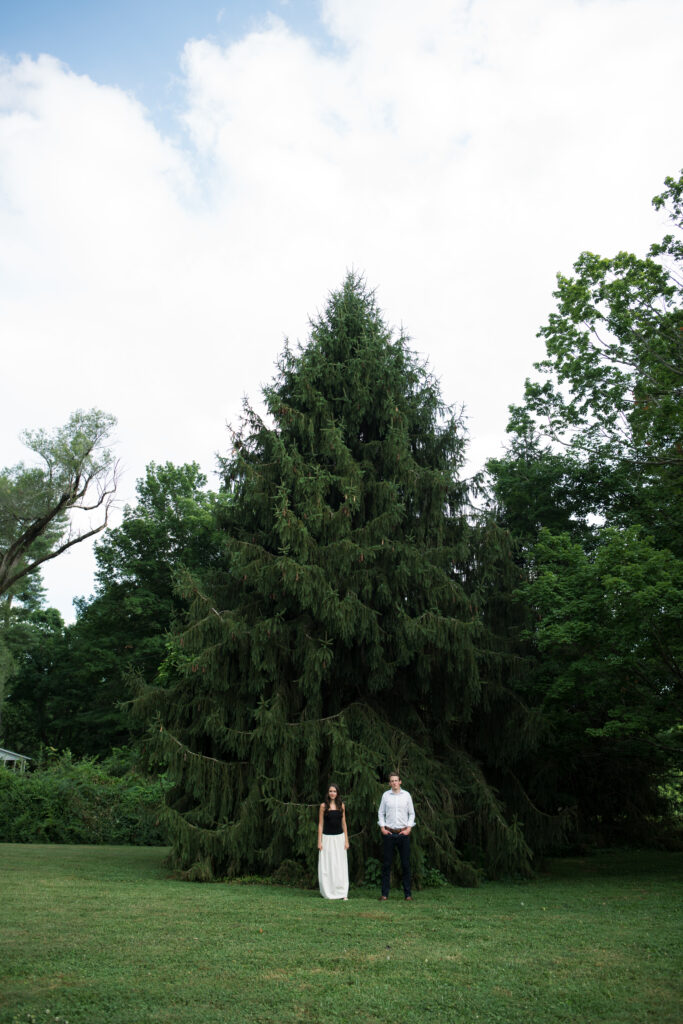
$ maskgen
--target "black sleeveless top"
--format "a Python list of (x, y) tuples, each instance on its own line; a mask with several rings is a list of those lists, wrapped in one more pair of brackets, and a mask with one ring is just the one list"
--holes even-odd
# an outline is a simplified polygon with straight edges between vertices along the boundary
[(325, 809), (323, 817), (323, 834), (328, 835), (338, 835), (343, 833), (342, 820), (342, 810), (329, 810)]

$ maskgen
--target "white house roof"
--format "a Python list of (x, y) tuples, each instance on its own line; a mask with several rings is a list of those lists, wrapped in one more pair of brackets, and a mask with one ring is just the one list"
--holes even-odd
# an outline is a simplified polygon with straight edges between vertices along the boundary
[(21, 760), (27, 761), (32, 759), (29, 757), (0, 747), (0, 760), (6, 761)]

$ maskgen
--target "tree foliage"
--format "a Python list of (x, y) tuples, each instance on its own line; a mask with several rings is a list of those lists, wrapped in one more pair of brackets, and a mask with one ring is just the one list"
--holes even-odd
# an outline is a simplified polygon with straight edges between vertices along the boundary
[[(561, 801), (578, 802), (583, 829), (610, 839), (650, 841), (657, 835), (656, 821), (665, 819), (667, 808), (661, 792), (681, 756), (679, 725), (683, 711), (680, 670), (683, 660), (683, 563), (667, 549), (658, 549), (640, 526), (624, 528), (606, 527), (597, 531), (596, 543), (588, 550), (565, 534), (554, 535), (543, 529), (533, 550), (534, 568), (520, 592), (536, 619), (526, 631), (538, 658), (525, 679), (525, 697), (540, 705), (551, 729), (552, 743), (538, 758), (534, 795), (551, 784)], [(544, 767), (542, 780), (538, 773), (540, 764)]]
[(158, 808), (163, 796), (164, 780), (146, 778), (124, 763), (128, 770), (121, 771), (120, 758), (115, 756), (97, 764), (93, 759), (74, 760), (69, 751), (59, 755), (52, 751), (29, 772), (0, 771), (0, 843), (62, 843), (164, 845), (165, 839), (159, 828)]
[[(683, 652), (680, 641), (683, 618), (681, 485), (683, 468), (683, 286), (681, 241), (672, 234), (652, 246), (644, 259), (624, 252), (611, 259), (584, 252), (574, 265), (574, 277), (558, 276), (557, 309), (540, 333), (546, 340), (547, 358), (536, 365), (540, 378), (526, 381), (524, 405), (511, 408), (511, 442), (505, 458), (489, 462), (497, 516), (518, 538), (517, 557), (522, 574), (518, 590), (517, 629), (526, 642), (529, 668), (518, 685), (523, 698), (541, 706), (552, 733), (526, 772), (535, 798), (554, 790), (562, 802), (576, 802), (583, 828), (607, 836), (643, 838), (663, 816), (662, 785), (680, 757), (680, 723), (683, 706)], [(653, 201), (657, 209), (667, 207), (676, 232), (683, 228), (681, 204), (682, 178), (666, 180), (666, 191)]]
[[(116, 462), (106, 442), (116, 422), (114, 417), (99, 410), (74, 412), (65, 425), (49, 434), (45, 430), (25, 431), (21, 437), (27, 447), (41, 459), (41, 466), (26, 466), (23, 462), (0, 471), (0, 596), (8, 591), (27, 575), (33, 573), (45, 562), (56, 557), (69, 548), (97, 534), (106, 526), (116, 484)], [(80, 528), (74, 524), (70, 514), (77, 512), (99, 514), (99, 519), (94, 526), (91, 518)]]
[(42, 744), (49, 744), (52, 736), (52, 702), (61, 680), (57, 671), (64, 650), (65, 626), (58, 609), (44, 607), (14, 606), (10, 622), (0, 635), (0, 646), (8, 652), (11, 658), (11, 672), (7, 681), (0, 736), (8, 747), (34, 757)]
[(346, 801), (352, 836), (353, 871), (358, 875), (376, 846), (376, 809), (388, 769), (399, 769), (418, 806), (417, 869), (424, 857), (450, 877), (471, 884), (482, 866), (491, 874), (529, 870), (532, 843), (545, 819), (528, 804), (511, 769), (533, 733), (530, 717), (507, 685), (508, 663), (504, 646), (482, 610), (507, 558), (504, 532), (474, 524), (462, 471), (466, 437), (459, 416), (442, 402), (437, 382), (411, 352), (404, 335), (393, 339), (363, 282), (351, 275), (312, 324), (310, 344), (295, 351), (286, 346), (274, 382), (263, 390), (267, 414), (262, 419), (248, 404), (230, 455), (221, 461), (226, 499), (220, 514), (222, 562), (200, 580), (188, 574), (182, 590), (192, 605), (156, 687), (145, 689), (138, 701), (139, 712), (156, 718), (151, 737), (174, 779), (167, 810), (173, 839), (172, 863), (193, 879), (272, 869), (288, 856), (310, 864), (315, 856), (315, 809), (330, 777), (339, 782)]
[[(540, 332), (546, 343), (547, 357), (535, 366), (541, 378), (526, 381), (524, 406), (512, 409), (511, 430), (520, 435), (528, 432), (530, 422), (538, 424), (545, 436), (580, 465), (579, 482), (593, 475), (593, 512), (629, 524), (636, 519), (656, 534), (663, 543), (682, 554), (681, 471), (683, 467), (683, 242), (671, 233), (653, 245), (644, 259), (624, 251), (609, 259), (584, 251), (574, 265), (574, 276), (558, 275), (557, 310)], [(667, 208), (676, 234), (683, 230), (681, 203), (682, 174), (678, 180), (666, 178), (666, 190), (652, 201), (657, 209)]]
[[(78, 755), (103, 755), (131, 739), (131, 722), (122, 705), (130, 695), (127, 679), (132, 671), (151, 682), (165, 654), (168, 632), (184, 604), (174, 591), (175, 576), (181, 565), (197, 571), (216, 557), (217, 544), (213, 508), (216, 498), (206, 488), (206, 479), (198, 465), (150, 464), (137, 484), (137, 503), (125, 506), (121, 525), (106, 531), (95, 547), (96, 589), (91, 599), (78, 599), (76, 622), (48, 639), (36, 650), (14, 623), (12, 649), (23, 650), (7, 707), (6, 734), (30, 753), (42, 744), (71, 750)], [(33, 631), (45, 631), (39, 621), (50, 614), (43, 609), (32, 624)]]

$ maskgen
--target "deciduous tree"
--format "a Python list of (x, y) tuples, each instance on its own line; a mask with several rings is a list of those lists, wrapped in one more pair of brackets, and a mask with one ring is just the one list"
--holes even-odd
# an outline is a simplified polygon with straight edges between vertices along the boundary
[(127, 678), (133, 671), (149, 682), (153, 680), (165, 654), (168, 631), (185, 604), (174, 590), (175, 576), (181, 566), (198, 572), (217, 558), (218, 546), (214, 521), (215, 495), (206, 490), (206, 479), (198, 465), (150, 464), (137, 484), (137, 503), (124, 507), (121, 525), (106, 531), (95, 546), (96, 588), (92, 598), (77, 600), (77, 621), (63, 632), (61, 643), (51, 650), (52, 660), (49, 676), (39, 684), (28, 664), (16, 679), (10, 707), (21, 702), (26, 723), (34, 723), (32, 732), (42, 744), (71, 749), (75, 755), (107, 755), (112, 748), (131, 741), (131, 720), (122, 707), (129, 696)]
[[(551, 731), (525, 772), (531, 794), (542, 799), (554, 790), (559, 801), (577, 804), (582, 829), (612, 839), (652, 837), (666, 817), (661, 785), (680, 759), (680, 720), (683, 707), (683, 650), (679, 642), (683, 610), (683, 502), (683, 285), (681, 240), (672, 234), (652, 246), (644, 259), (624, 252), (610, 259), (583, 252), (571, 277), (558, 276), (557, 310), (542, 331), (548, 356), (535, 367), (541, 376), (526, 382), (524, 405), (512, 408), (509, 429), (513, 437), (505, 458), (489, 462), (496, 515), (515, 535), (520, 576), (515, 630), (526, 639), (527, 670), (517, 683), (521, 697), (540, 707)], [(681, 203), (683, 178), (666, 180), (666, 191), (654, 200), (656, 208), (668, 208), (676, 232), (683, 227)]]
[[(106, 525), (116, 486), (116, 460), (106, 443), (116, 422), (114, 417), (99, 410), (74, 412), (65, 425), (49, 434), (45, 430), (25, 431), (22, 438), (27, 447), (39, 457), (41, 464), (32, 467), (21, 463), (0, 471), (0, 595), (5, 593), (27, 575), (36, 571), (43, 563), (58, 556), (71, 547), (101, 532)], [(83, 526), (78, 524), (74, 514), (83, 513), (87, 519)], [(93, 524), (92, 513), (98, 518)]]

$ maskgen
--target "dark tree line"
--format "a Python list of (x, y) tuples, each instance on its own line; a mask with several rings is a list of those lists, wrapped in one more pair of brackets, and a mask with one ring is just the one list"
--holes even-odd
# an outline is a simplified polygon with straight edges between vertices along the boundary
[(466, 435), (457, 413), (443, 402), (437, 382), (411, 351), (404, 335), (392, 336), (363, 281), (351, 275), (313, 324), (307, 345), (282, 353), (272, 384), (264, 389), (265, 419), (247, 405), (229, 454), (220, 462), (220, 488), (212, 494), (197, 466), (150, 466), (121, 525), (98, 542), (96, 593), (79, 603), (77, 622), (65, 628), (57, 613), (44, 607), (37, 575), (7, 598), (0, 642), (0, 675), (5, 664), (4, 744), (34, 750), (45, 744), (92, 754), (133, 742), (166, 768), (174, 783), (167, 805), (175, 866), (195, 879), (272, 869), (288, 856), (305, 862), (315, 854), (313, 811), (331, 774), (347, 793), (355, 874), (375, 851), (374, 813), (387, 769), (400, 769), (420, 807), (417, 857), (464, 884), (504, 873), (529, 873), (539, 852), (568, 838), (646, 840), (666, 837), (667, 789), (680, 762), (683, 589), (681, 510), (683, 331), (681, 263), (682, 179), (669, 179), (654, 205), (671, 216), (672, 231), (644, 257), (580, 255), (571, 277), (558, 277), (557, 309), (541, 332), (548, 352), (511, 415), (507, 454), (490, 462), (482, 509), (482, 482), (462, 478)]

